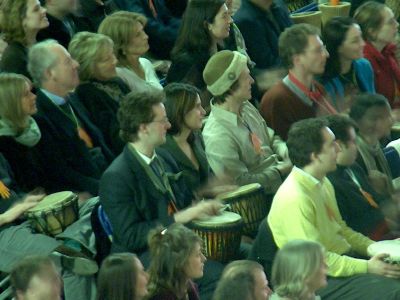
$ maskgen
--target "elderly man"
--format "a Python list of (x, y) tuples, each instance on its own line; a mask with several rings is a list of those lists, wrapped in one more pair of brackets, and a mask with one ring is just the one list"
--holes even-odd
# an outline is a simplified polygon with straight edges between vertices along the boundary
[(208, 89), (214, 97), (211, 103), (211, 112), (203, 131), (207, 157), (214, 173), (221, 178), (227, 176), (234, 180), (236, 184), (242, 185), (256, 182), (260, 183), (268, 194), (274, 194), (279, 187), (283, 179), (290, 171), (292, 165), (288, 157), (287, 148), (284, 142), (268, 127), (255, 107), (248, 101), (251, 97), (251, 86), (254, 81), (250, 75), (247, 65), (247, 58), (238, 52), (225, 50), (219, 52), (210, 58), (203, 73), (204, 80)]
[(64, 47), (51, 39), (34, 45), (30, 50), (29, 55), (28, 69), (38, 89), (37, 94), (37, 104), (38, 112), (35, 117), (41, 131), (42, 136), (38, 145), (42, 154), (44, 165), (49, 177), (53, 179), (51, 185), (44, 187), (49, 191), (71, 190), (79, 192), (85, 192), (87, 197), (91, 195), (97, 195), (99, 178), (113, 156), (104, 142), (102, 134), (90, 121), (85, 113), (85, 109), (71, 92), (79, 84), (78, 71), (78, 63), (72, 59)]

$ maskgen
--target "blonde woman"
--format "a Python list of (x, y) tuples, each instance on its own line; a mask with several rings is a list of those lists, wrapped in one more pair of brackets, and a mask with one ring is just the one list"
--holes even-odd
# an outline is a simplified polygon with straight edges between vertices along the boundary
[(118, 60), (117, 67), (117, 75), (129, 86), (132, 91), (138, 92), (150, 89), (161, 91), (162, 87), (151, 62), (142, 56), (146, 54), (149, 49), (148, 37), (144, 30), (147, 20), (143, 15), (137, 13), (124, 11), (119, 11), (105, 18), (100, 25), (98, 32), (110, 37), (114, 43), (114, 51), (115, 55)]
[(41, 137), (41, 133), (38, 126), (35, 121), (31, 116), (36, 113), (36, 97), (31, 90), (32, 86), (30, 80), (22, 75), (10, 73), (4, 73), (0, 75), (0, 151), (5, 157), (12, 169), (16, 180), (21, 189), (27, 192), (39, 186), (46, 186), (46, 177), (40, 162), (40, 154), (37, 145)]
[(275, 257), (272, 269), (272, 283), (275, 293), (272, 295), (271, 300), (316, 300), (321, 298), (314, 294), (317, 290), (327, 285), (327, 266), (325, 260), (323, 247), (319, 244), (313, 241), (297, 240), (292, 240), (279, 250)]
[(81, 83), (76, 89), (76, 93), (82, 103), (86, 106), (91, 120), (103, 133), (106, 143), (116, 155), (120, 153), (124, 145), (118, 136), (119, 128), (116, 116), (120, 101), (130, 90), (128, 86), (117, 76), (116, 68), (117, 60), (114, 54), (114, 43), (110, 38), (102, 34), (87, 32), (80, 32), (74, 36), (69, 45), (68, 49), (72, 57), (80, 64), (79, 71), (79, 76)]

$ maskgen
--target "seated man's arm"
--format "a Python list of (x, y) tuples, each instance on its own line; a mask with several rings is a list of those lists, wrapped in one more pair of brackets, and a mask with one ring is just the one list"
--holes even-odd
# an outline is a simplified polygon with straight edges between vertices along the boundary
[(246, 155), (243, 153), (243, 146), (238, 145), (236, 141), (232, 139), (229, 135), (221, 132), (218, 136), (218, 138), (215, 136), (211, 138), (205, 138), (207, 158), (212, 169), (218, 178), (225, 178), (227, 177), (233, 179), (235, 183), (242, 185), (252, 183), (260, 183), (265, 189), (267, 193), (271, 193), (275, 192), (282, 182), (280, 175), (275, 163), (275, 158), (270, 158), (271, 161), (266, 160), (262, 163), (266, 167), (260, 167), (253, 171), (249, 170), (245, 163), (244, 163), (240, 155)]
[[(166, 217), (162, 219), (156, 219), (146, 220), (144, 210), (152, 203), (146, 203), (146, 199), (139, 198), (144, 197), (140, 192), (132, 187), (132, 184), (127, 182), (128, 178), (124, 178), (123, 174), (115, 172), (106, 171), (101, 179), (100, 188), (100, 200), (109, 219), (113, 230), (113, 237), (115, 242), (121, 245), (129, 251), (139, 253), (143, 251), (147, 248), (147, 238), (149, 231), (159, 225), (167, 226), (173, 222), (173, 217), (168, 217), (166, 211), (163, 215)], [(152, 208), (148, 207), (148, 210), (158, 208)]]

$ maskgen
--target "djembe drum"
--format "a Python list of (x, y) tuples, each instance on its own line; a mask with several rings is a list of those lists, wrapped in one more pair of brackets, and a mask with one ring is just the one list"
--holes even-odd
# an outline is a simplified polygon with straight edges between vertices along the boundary
[(36, 232), (47, 234), (47, 235), (54, 236), (64, 231), (66, 227), (67, 227), (73, 223), (78, 219), (78, 196), (72, 192), (68, 191), (64, 191), (56, 193), (47, 196), (34, 207), (28, 210), (25, 214), (27, 218), (31, 222), (32, 226)]
[(385, 253), (389, 254), (389, 257), (385, 258), (384, 261), (388, 263), (395, 264), (400, 264), (400, 240), (386, 240), (382, 241), (376, 242), (370, 245), (367, 249), (368, 255), (373, 256), (379, 254)]
[(260, 222), (265, 218), (268, 212), (268, 204), (264, 194), (263, 189), (260, 184), (255, 183), (243, 186), (234, 191), (221, 194), (216, 197), (223, 201), (227, 204), (229, 204), (231, 210), (239, 215), (243, 218), (244, 226), (243, 230), (243, 234), (247, 235), (251, 237), (255, 237), (257, 233)]
[(205, 255), (207, 258), (225, 263), (235, 259), (237, 259), (240, 246), (243, 225), (243, 221), (240, 215), (236, 214), (236, 213), (224, 211), (221, 215), (213, 216), (203, 220), (192, 221), (188, 226), (200, 236), (203, 241), (203, 248)]

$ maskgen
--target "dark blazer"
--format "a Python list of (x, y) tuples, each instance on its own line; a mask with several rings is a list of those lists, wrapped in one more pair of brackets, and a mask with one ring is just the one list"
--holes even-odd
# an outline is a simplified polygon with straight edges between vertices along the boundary
[(21, 74), (31, 79), (31, 77), (27, 69), (28, 50), (25, 46), (18, 42), (10, 42), (6, 48), (1, 58), (0, 63), (0, 72), (4, 72)]
[[(101, 175), (102, 171), (95, 163), (88, 149), (84, 143), (79, 137), (75, 125), (42, 91), (38, 90), (37, 95), (37, 102), (38, 112), (34, 117), (38, 124), (42, 134), (42, 137), (38, 145), (39, 146), (45, 169), (52, 183), (50, 190), (58, 191), (68, 189), (79, 191), (87, 191), (94, 195), (98, 194), (98, 181)], [(100, 133), (85, 114), (79, 102), (75, 100), (70, 100), (70, 103), (77, 117), (91, 138), (95, 146), (101, 147), (104, 143)], [(106, 153), (110, 151), (105, 150), (105, 155), (111, 158), (111, 154)], [(106, 149), (104, 145), (102, 149)]]
[(193, 164), (183, 151), (179, 147), (171, 135), (167, 135), (166, 143), (160, 146), (160, 154), (163, 158), (166, 152), (172, 156), (181, 172), (186, 185), (190, 190), (194, 191), (202, 185), (207, 183), (208, 178), (211, 174), (211, 170), (206, 157), (205, 150), (204, 142), (201, 135), (201, 131), (193, 134), (193, 139), (190, 143), (192, 147), (195, 156), (199, 164), (199, 169), (197, 170)]
[[(113, 229), (113, 240), (111, 252), (134, 252), (139, 255), (146, 251), (147, 247), (147, 238), (149, 231), (159, 225), (167, 226), (174, 222), (173, 217), (168, 215), (168, 210), (167, 210), (169, 198), (168, 193), (163, 194), (153, 183), (140, 162), (138, 157), (135, 156), (129, 146), (125, 146), (122, 153), (118, 156), (102, 176), (100, 183), (100, 201), (109, 219)], [(185, 188), (182, 180), (172, 184), (172, 187), (179, 210), (191, 204), (192, 195)], [(168, 165), (174, 166), (173, 161), (169, 161)], [(173, 171), (171, 168), (167, 171)]]
[(276, 20), (277, 26), (275, 26), (265, 11), (255, 5), (249, 0), (242, 0), (241, 6), (234, 16), (235, 23), (239, 28), (244, 38), (248, 54), (250, 57), (256, 64), (256, 69), (264, 69), (280, 65), (280, 60), (278, 50), (278, 40), (280, 35), (284, 30), (286, 28), (292, 25), (289, 15), (286, 10), (274, 3), (270, 6), (270, 11)]
[[(123, 142), (119, 136), (119, 123), (117, 119), (117, 113), (119, 106), (119, 102), (124, 96), (130, 92), (129, 88), (123, 81), (118, 78), (105, 82), (94, 80), (83, 83), (77, 87), (76, 92), (77, 95), (82, 104), (86, 107), (90, 119), (101, 131), (107, 144), (115, 155), (120, 154), (124, 146)], [(115, 92), (113, 97), (105, 91), (108, 90)]]
[[(336, 170), (328, 174), (328, 177), (332, 184), (335, 190), (335, 194), (341, 216), (348, 226), (354, 230), (372, 238), (377, 239), (376, 232), (382, 234), (381, 229), (385, 224), (385, 219), (381, 209), (372, 207), (366, 200), (362, 194), (358, 186), (354, 183), (346, 169), (351, 169), (364, 190), (373, 196), (374, 200), (379, 204), (381, 204), (385, 201), (385, 197), (376, 193), (370, 185), (366, 174), (362, 168), (355, 163), (350, 167), (346, 167), (338, 165)], [(383, 232), (384, 234), (388, 232)]]

